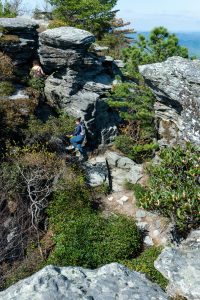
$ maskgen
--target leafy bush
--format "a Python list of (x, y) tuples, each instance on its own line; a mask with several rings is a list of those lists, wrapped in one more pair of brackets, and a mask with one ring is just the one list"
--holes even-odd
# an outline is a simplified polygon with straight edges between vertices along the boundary
[(5, 42), (5, 44), (12, 43), (19, 43), (20, 41), (19, 36), (10, 34), (3, 34), (0, 38), (0, 44), (4, 44)]
[(40, 142), (44, 143), (48, 143), (50, 136), (52, 136), (59, 137), (65, 135), (70, 134), (74, 131), (75, 121), (74, 123), (74, 118), (69, 116), (64, 113), (61, 112), (57, 117), (51, 116), (45, 123), (41, 121), (34, 117), (31, 117), (28, 123), (27, 129), (24, 132), (26, 137), (26, 141), (31, 141), (35, 143)]
[(154, 140), (155, 135), (154, 114), (153, 110), (154, 98), (151, 92), (148, 88), (143, 85), (139, 85), (127, 83), (122, 83), (115, 86), (113, 90), (109, 96), (108, 103), (113, 109), (117, 110), (119, 114), (122, 119), (122, 123), (120, 129), (120, 135), (116, 138), (115, 143), (116, 147), (125, 154), (132, 159), (139, 163), (143, 161), (152, 156), (154, 152), (158, 147)]
[(106, 219), (97, 211), (92, 208), (92, 203), (89, 197), (89, 192), (83, 182), (77, 186), (75, 179), (72, 184), (68, 183), (68, 190), (65, 190), (56, 194), (54, 200), (48, 210), (51, 225), (53, 229), (54, 233), (55, 248), (48, 261), (50, 263), (61, 265), (77, 265), (89, 268), (95, 268), (104, 264), (129, 258), (134, 257), (140, 252), (142, 240), (139, 232), (133, 220), (122, 216), (113, 216)]
[(193, 227), (194, 228), (200, 224), (200, 207), (199, 202), (200, 198), (199, 181), (200, 171), (199, 164), (200, 160), (199, 155), (200, 152), (193, 146), (188, 143), (185, 148), (178, 146), (174, 148), (167, 148), (162, 150), (160, 154), (161, 159), (162, 159), (159, 165), (151, 165), (148, 167), (149, 179), (149, 185), (145, 193), (137, 193), (139, 205), (145, 209), (148, 209), (157, 211), (163, 215), (170, 218), (182, 232), (187, 230)]
[(134, 259), (130, 260), (125, 260), (121, 262), (123, 264), (130, 269), (139, 272), (145, 273), (149, 280), (156, 283), (161, 286), (161, 288), (165, 289), (168, 283), (167, 279), (164, 278), (160, 272), (156, 270), (154, 266), (154, 262), (160, 254), (163, 248), (159, 247), (152, 247), (147, 249), (140, 255), (140, 256)]
[(14, 6), (11, 2), (7, 1), (2, 1), (0, 0), (0, 18), (5, 17), (9, 18), (13, 18), (17, 16), (17, 13), (15, 9), (14, 10)]
[(32, 77), (29, 81), (28, 83), (30, 87), (36, 90), (36, 91), (43, 92), (45, 84), (45, 78), (43, 77)]
[(51, 29), (52, 29), (64, 26), (69, 26), (67, 25), (69, 24), (64, 21), (57, 19), (53, 19), (55, 20), (51, 20), (49, 23), (48, 28)]
[(0, 79), (2, 78), (3, 80), (7, 80), (11, 77), (12, 77), (14, 70), (14, 68), (11, 58), (6, 55), (2, 52), (0, 52)]
[(15, 92), (15, 88), (13, 84), (11, 82), (7, 81), (4, 81), (0, 82), (0, 96), (7, 96), (11, 95)]

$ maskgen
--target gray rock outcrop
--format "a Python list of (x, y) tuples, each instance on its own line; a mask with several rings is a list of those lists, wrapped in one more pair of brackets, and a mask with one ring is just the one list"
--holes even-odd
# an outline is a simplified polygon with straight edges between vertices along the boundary
[(164, 62), (140, 66), (139, 68), (140, 72), (143, 76), (155, 95), (157, 100), (155, 104), (155, 109), (158, 127), (159, 137), (161, 145), (166, 145), (183, 144), (184, 140), (188, 140), (200, 146), (200, 61), (197, 60), (193, 61), (181, 58), (182, 57), (171, 57)]
[(103, 183), (107, 183), (114, 192), (118, 192), (124, 190), (124, 185), (126, 181), (133, 183), (137, 182), (142, 178), (143, 174), (143, 166), (135, 163), (135, 162), (128, 158), (115, 152), (107, 150), (104, 155), (100, 155), (95, 158), (90, 159), (84, 166), (88, 177), (89, 184), (92, 186), (98, 186)]
[(0, 292), (0, 299), (3, 300), (56, 300), (73, 300), (77, 299), (92, 300), (113, 300), (117, 299), (124, 300), (164, 300), (168, 299), (167, 295), (163, 292), (159, 286), (150, 282), (145, 276), (137, 272), (132, 272), (121, 265), (114, 263), (104, 266), (96, 270), (88, 270), (76, 267), (65, 267), (61, 268), (52, 266), (48, 266), (32, 276), (21, 281), (2, 292)]
[(118, 192), (123, 190), (126, 181), (134, 184), (138, 182), (143, 176), (143, 165), (135, 163), (135, 162), (128, 158), (115, 152), (111, 151), (107, 151), (106, 154), (106, 159), (111, 172), (112, 188), (113, 191)]
[(200, 299), (200, 230), (196, 230), (198, 231), (193, 231), (186, 241), (184, 241), (180, 247), (174, 248), (167, 247), (163, 251), (159, 257), (154, 264), (158, 271), (162, 273), (169, 281), (168, 290), (169, 295), (173, 297), (177, 295), (180, 295), (187, 298), (189, 300), (196, 300)]
[(98, 143), (105, 144), (111, 142), (113, 138), (117, 133), (117, 129), (116, 124), (119, 120), (118, 116), (109, 108), (105, 101), (106, 93), (111, 90), (113, 81), (116, 74), (120, 72), (115, 62), (107, 57), (98, 57), (93, 53), (88, 52), (88, 49), (95, 39), (93, 35), (86, 31), (70, 27), (63, 27), (45, 31), (40, 34), (39, 43), (40, 41), (39, 53), (40, 59), (47, 73), (51, 74), (46, 81), (45, 88), (45, 93), (49, 103), (56, 107), (61, 108), (68, 113), (76, 117), (80, 116), (84, 119), (88, 132), (90, 140), (96, 144)]
[(106, 162), (105, 158), (97, 157), (92, 159), (91, 159), (85, 163), (84, 162), (84, 166), (85, 174), (86, 174), (89, 185), (93, 187), (97, 187), (103, 184), (107, 184), (109, 187), (110, 183), (109, 178), (109, 173), (108, 166)]
[(10, 57), (15, 65), (17, 65), (18, 69), (21, 67), (27, 67), (27, 63), (29, 65), (31, 61), (37, 53), (37, 45), (38, 35), (37, 30), (38, 26), (32, 19), (21, 18), (0, 18), (0, 50)]

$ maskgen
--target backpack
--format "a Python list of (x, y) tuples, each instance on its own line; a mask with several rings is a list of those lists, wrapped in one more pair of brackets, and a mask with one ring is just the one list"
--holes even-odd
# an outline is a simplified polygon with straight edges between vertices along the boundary
[(85, 125), (82, 121), (80, 125), (81, 127), (81, 133), (79, 134), (83, 135), (86, 135), (86, 132)]
[(82, 144), (83, 148), (87, 143), (86, 130), (85, 125), (82, 121), (81, 124), (81, 133), (79, 134), (84, 135), (84, 138)]

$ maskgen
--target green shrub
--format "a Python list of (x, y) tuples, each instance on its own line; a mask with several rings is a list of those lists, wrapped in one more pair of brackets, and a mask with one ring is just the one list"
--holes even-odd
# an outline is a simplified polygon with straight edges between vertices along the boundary
[(11, 82), (7, 81), (4, 81), (0, 82), (0, 96), (7, 96), (11, 95), (15, 92), (15, 88), (13, 84)]
[(150, 33), (148, 38), (141, 34), (138, 35), (137, 39), (134, 44), (130, 47), (123, 50), (123, 56), (125, 63), (125, 69), (128, 74), (136, 78), (141, 78), (141, 75), (139, 74), (138, 67), (140, 65), (148, 64), (165, 61), (169, 57), (176, 56), (180, 56), (185, 58), (189, 58), (188, 49), (180, 45), (178, 37), (174, 34), (169, 33), (167, 29), (163, 27), (155, 27)]
[(48, 210), (51, 225), (54, 232), (54, 236), (55, 248), (50, 257), (48, 262), (53, 264), (62, 265), (77, 265), (89, 268), (95, 268), (104, 264), (129, 258), (134, 257), (140, 252), (142, 240), (141, 235), (136, 226), (134, 221), (125, 217), (119, 216), (113, 216), (109, 218), (104, 218), (100, 213), (92, 208), (92, 202), (89, 198), (89, 193), (84, 184), (76, 186), (76, 181), (74, 178), (73, 184), (69, 189), (56, 194), (54, 200)]
[(48, 29), (52, 29), (64, 26), (68, 26), (68, 23), (64, 21), (57, 19), (53, 19), (55, 20), (52, 20), (49, 22)]
[(150, 90), (144, 84), (138, 85), (125, 82), (126, 83), (121, 83), (115, 86), (112, 91), (109, 95), (108, 102), (109, 106), (118, 112), (122, 120), (122, 123), (119, 129), (121, 134), (115, 139), (115, 146), (121, 151), (129, 157), (138, 163), (142, 162), (153, 156), (156, 149), (158, 149), (158, 145), (154, 141), (156, 134), (155, 126), (154, 121), (154, 112), (153, 110), (154, 98)]
[(0, 50), (0, 81), (2, 81), (9, 80), (12, 76), (14, 71), (14, 67), (12, 61), (10, 57), (6, 55), (2, 52)]
[(31, 87), (37, 91), (42, 92), (43, 92), (45, 84), (45, 77), (32, 77), (29, 81), (28, 83), (30, 87)]
[(20, 41), (19, 36), (15, 35), (7, 34), (3, 34), (0, 38), (0, 44), (4, 44), (5, 42), (5, 44), (10, 43), (19, 43)]
[(157, 143), (153, 142), (147, 144), (141, 145), (143, 144), (139, 144), (133, 145), (134, 141), (133, 140), (130, 136), (123, 134), (125, 135), (120, 135), (116, 137), (115, 141), (115, 145), (116, 147), (130, 158), (136, 162), (138, 163), (142, 163), (143, 161), (153, 157), (155, 151), (159, 149), (159, 147)]
[(110, 191), (110, 187), (108, 183), (107, 182), (103, 182), (100, 186), (95, 187), (93, 190), (95, 193), (95, 194), (99, 195), (97, 194), (102, 195), (109, 195)]
[(185, 149), (179, 146), (172, 148), (167, 148), (162, 150), (160, 154), (161, 162), (159, 165), (151, 165), (148, 167), (149, 179), (149, 185), (146, 193), (138, 194), (138, 204), (145, 209), (154, 210), (171, 219), (177, 226), (183, 232), (193, 227), (197, 227), (200, 223), (200, 206), (199, 202), (200, 198), (199, 181), (200, 170), (199, 165), (200, 158), (199, 157), (199, 151), (193, 146), (188, 143)]
[(140, 257), (130, 260), (125, 260), (121, 262), (123, 264), (130, 269), (139, 272), (145, 273), (145, 274), (149, 280), (156, 283), (161, 286), (161, 288), (165, 289), (168, 283), (167, 279), (164, 278), (160, 272), (156, 270), (154, 266), (154, 262), (160, 254), (163, 248), (159, 247), (152, 247), (147, 249), (139, 256)]
[(27, 141), (28, 140), (32, 140), (37, 141), (48, 142), (49, 140), (49, 136), (51, 135), (57, 137), (64, 135), (70, 134), (74, 131), (75, 121), (74, 123), (74, 118), (69, 116), (65, 113), (61, 112), (57, 117), (51, 116), (45, 123), (41, 121), (34, 117), (31, 117), (28, 123), (28, 128), (24, 131), (26, 136)]
[(133, 142), (131, 137), (125, 134), (122, 134), (120, 135), (115, 138), (115, 145), (117, 149), (118, 149), (126, 155), (129, 155), (131, 153), (132, 147), (132, 142)]

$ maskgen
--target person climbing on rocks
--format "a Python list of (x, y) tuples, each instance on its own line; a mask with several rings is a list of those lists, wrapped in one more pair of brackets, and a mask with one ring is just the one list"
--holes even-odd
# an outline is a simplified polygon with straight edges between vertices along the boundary
[(81, 120), (81, 118), (77, 118), (75, 121), (76, 125), (74, 134), (71, 136), (70, 141), (71, 145), (65, 148), (68, 150), (71, 150), (76, 149), (80, 152), (81, 156), (80, 159), (83, 160), (87, 160), (87, 154), (84, 148), (83, 147), (84, 142), (85, 144), (86, 136), (86, 132), (84, 123)]
[(35, 60), (33, 62), (33, 67), (31, 68), (30, 75), (29, 85), (34, 89), (40, 92), (40, 93), (44, 98), (44, 93), (45, 79), (45, 75), (43, 71), (41, 66), (40, 65), (39, 61)]
[(30, 72), (31, 77), (38, 78), (43, 77), (45, 75), (40, 65), (39, 61), (35, 60), (33, 62), (33, 66)]

